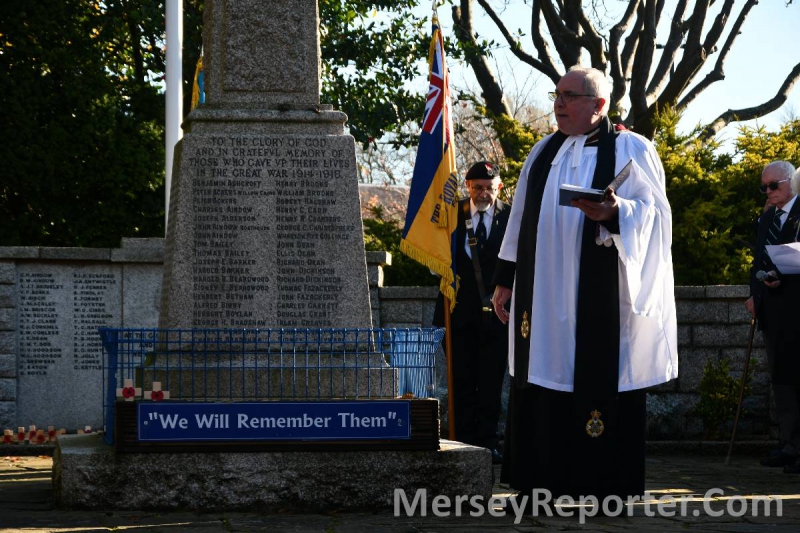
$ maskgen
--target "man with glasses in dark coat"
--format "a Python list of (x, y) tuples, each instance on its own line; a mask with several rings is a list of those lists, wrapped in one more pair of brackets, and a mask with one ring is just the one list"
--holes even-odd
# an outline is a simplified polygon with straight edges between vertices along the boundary
[(774, 454), (761, 460), (762, 465), (772, 467), (783, 467), (786, 473), (800, 473), (800, 323), (797, 311), (800, 300), (800, 275), (783, 273), (771, 260), (766, 246), (797, 242), (800, 225), (800, 203), (792, 189), (791, 182), (794, 171), (793, 165), (786, 161), (776, 161), (767, 165), (762, 172), (760, 190), (767, 195), (767, 208), (759, 219), (754, 258), (751, 270), (750, 297), (745, 303), (747, 310), (756, 320), (763, 334), (777, 411), (780, 447)]

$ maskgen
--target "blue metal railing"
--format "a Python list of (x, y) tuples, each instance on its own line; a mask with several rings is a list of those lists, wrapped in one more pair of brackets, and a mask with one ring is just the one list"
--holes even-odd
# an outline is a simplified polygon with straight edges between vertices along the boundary
[(103, 346), (104, 414), (107, 442), (114, 442), (114, 404), (126, 378), (143, 391), (151, 390), (156, 381), (171, 399), (208, 402), (225, 401), (309, 400), (337, 398), (358, 399), (392, 398), (409, 393), (422, 398), (435, 396), (435, 355), (444, 336), (444, 330), (435, 328), (305, 329), (131, 329), (99, 328)]

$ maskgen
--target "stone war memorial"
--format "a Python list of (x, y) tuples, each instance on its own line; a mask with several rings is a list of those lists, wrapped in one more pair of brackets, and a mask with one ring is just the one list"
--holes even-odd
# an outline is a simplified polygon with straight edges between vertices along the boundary
[[(105, 435), (68, 435), (58, 439), (54, 459), (54, 494), (57, 506), (68, 509), (359, 509), (391, 506), (396, 488), (411, 494), (419, 489), (446, 496), (491, 494), (491, 458), (488, 450), (439, 439), (438, 402), (422, 394), (434, 382), (431, 376), (416, 395), (404, 396), (405, 371), (433, 372), (433, 356), (443, 336), (442, 329), (384, 330), (373, 328), (357, 183), (354, 139), (345, 133), (346, 115), (320, 103), (319, 21), (316, 0), (206, 0), (204, 15), (204, 66), (207, 100), (185, 119), (183, 140), (176, 146), (158, 317), (142, 317), (142, 323), (101, 329)], [(407, 363), (426, 352), (431, 363)], [(100, 285), (105, 278), (85, 281)]]

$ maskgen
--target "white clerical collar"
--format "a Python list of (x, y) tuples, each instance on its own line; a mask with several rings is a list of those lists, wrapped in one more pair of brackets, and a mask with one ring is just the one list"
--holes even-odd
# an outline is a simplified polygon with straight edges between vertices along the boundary
[(555, 166), (559, 164), (562, 158), (570, 148), (573, 148), (573, 154), (572, 167), (575, 168), (579, 167), (582, 159), (583, 148), (589, 136), (585, 135), (575, 135), (567, 137), (552, 162), (552, 165)]
[(583, 149), (586, 144), (587, 140), (599, 132), (601, 124), (596, 128), (584, 134), (578, 135), (571, 135), (565, 140), (552, 162), (553, 166), (557, 165), (565, 154), (570, 148), (574, 147), (573, 156), (572, 167), (576, 168), (581, 165)]

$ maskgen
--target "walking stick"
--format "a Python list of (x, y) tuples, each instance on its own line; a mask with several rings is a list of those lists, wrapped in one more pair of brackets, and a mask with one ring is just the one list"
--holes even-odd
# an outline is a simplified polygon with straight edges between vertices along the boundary
[(732, 430), (731, 438), (727, 455), (724, 464), (725, 466), (729, 466), (737, 427), (741, 411), (748, 372), (749, 363), (751, 355), (755, 331), (756, 323), (755, 318), (751, 319), (748, 344), (742, 377), (736, 413)]

